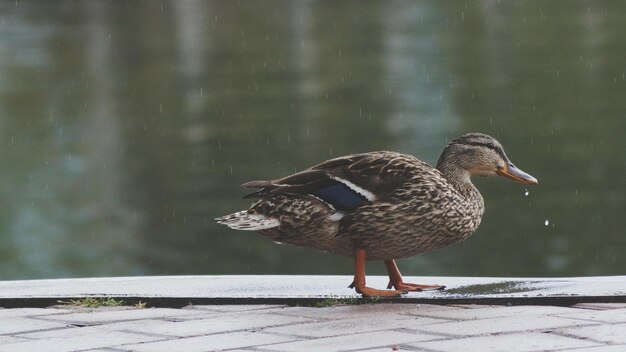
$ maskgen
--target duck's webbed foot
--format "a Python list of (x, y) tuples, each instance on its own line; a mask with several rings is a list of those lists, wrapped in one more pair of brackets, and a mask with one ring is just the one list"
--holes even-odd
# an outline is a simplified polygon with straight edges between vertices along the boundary
[(366, 286), (365, 277), (365, 265), (366, 253), (365, 249), (357, 248), (355, 251), (355, 272), (353, 281), (349, 287), (355, 289), (357, 293), (361, 294), (365, 297), (397, 297), (407, 292), (404, 290), (382, 290), (371, 288)]
[(365, 285), (365, 283), (357, 286), (354, 281), (348, 288), (354, 288), (356, 292), (360, 294), (364, 297), (398, 297), (402, 295), (407, 293), (407, 290), (383, 290), (371, 288)]
[(409, 291), (413, 292), (426, 291), (437, 290), (441, 290), (445, 289), (445, 286), (439, 285), (428, 285), (420, 284), (406, 283), (401, 281), (393, 283), (391, 279), (387, 287), (389, 289), (394, 288), (398, 290)]
[(394, 289), (398, 290), (417, 292), (421, 291), (442, 290), (446, 287), (445, 286), (439, 285), (434, 285), (418, 284), (408, 283), (404, 282), (397, 266), (394, 260), (385, 260), (384, 262), (387, 268), (390, 280), (387, 289), (396, 288)]

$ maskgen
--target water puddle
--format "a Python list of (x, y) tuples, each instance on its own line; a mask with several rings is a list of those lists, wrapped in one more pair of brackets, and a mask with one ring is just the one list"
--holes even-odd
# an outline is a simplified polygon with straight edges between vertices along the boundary
[(506, 294), (528, 292), (536, 291), (543, 289), (538, 285), (534, 285), (540, 283), (540, 281), (507, 281), (503, 282), (486, 284), (480, 284), (464, 286), (444, 291), (446, 294), (457, 295), (466, 295), (470, 296), (481, 295), (491, 295)]

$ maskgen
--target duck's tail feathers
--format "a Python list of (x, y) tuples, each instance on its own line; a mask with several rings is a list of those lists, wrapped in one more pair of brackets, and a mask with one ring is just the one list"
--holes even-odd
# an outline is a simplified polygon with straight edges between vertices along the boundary
[(233, 229), (240, 230), (256, 231), (268, 229), (279, 226), (281, 222), (277, 219), (258, 214), (252, 214), (246, 210), (237, 212), (214, 219), (219, 223), (227, 226)]

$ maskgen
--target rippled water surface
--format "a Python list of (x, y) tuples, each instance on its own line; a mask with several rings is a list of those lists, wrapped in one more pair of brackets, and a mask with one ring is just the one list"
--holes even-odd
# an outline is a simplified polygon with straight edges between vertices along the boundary
[[(469, 131), (480, 131), (497, 136), (516, 165), (540, 179), (539, 186), (526, 187), (500, 179), (475, 180), (485, 199), (486, 211), (481, 228), (465, 243), (399, 262), (406, 275), (544, 276), (625, 274), (626, 214), (626, 9), (620, 1), (488, 1), (466, 2), (412, 1), (241, 1), (117, 1), (45, 2), (13, 1), (0, 3), (0, 203), (0, 279), (179, 274), (352, 274), (351, 259), (312, 250), (281, 246), (252, 233), (236, 232), (214, 223), (213, 218), (249, 206), (239, 185), (247, 180), (279, 177), (341, 154), (385, 149), (411, 153), (432, 164), (449, 139)], [(368, 273), (383, 274), (381, 264), (371, 264)]]

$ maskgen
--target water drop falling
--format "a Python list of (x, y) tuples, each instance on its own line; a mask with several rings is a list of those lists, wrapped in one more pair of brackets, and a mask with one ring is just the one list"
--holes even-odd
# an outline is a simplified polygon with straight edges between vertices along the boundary
[(530, 190), (526, 189), (524, 195), (527, 196), (529, 195), (529, 191)]
[(545, 226), (548, 226), (549, 225), (549, 221), (547, 218), (544, 223)]

